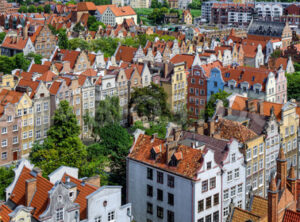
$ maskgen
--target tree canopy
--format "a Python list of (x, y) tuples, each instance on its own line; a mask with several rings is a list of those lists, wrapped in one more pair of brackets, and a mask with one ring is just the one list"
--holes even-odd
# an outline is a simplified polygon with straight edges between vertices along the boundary
[(153, 121), (155, 117), (165, 116), (169, 116), (170, 112), (169, 108), (167, 104), (167, 95), (163, 88), (156, 84), (152, 83), (151, 84), (151, 85), (141, 88), (134, 88), (134, 90), (132, 94), (131, 93), (130, 105), (137, 113), (140, 117), (145, 116), (151, 121)]
[(42, 169), (44, 175), (47, 175), (62, 165), (80, 168), (80, 173), (82, 176), (81, 168), (87, 165), (87, 153), (86, 148), (83, 144), (79, 138), (80, 130), (77, 120), (72, 108), (67, 101), (61, 101), (58, 108), (55, 112), (53, 119), (53, 124), (47, 133), (47, 137), (42, 144), (35, 144), (30, 155), (30, 160), (36, 165)]
[(121, 119), (121, 109), (119, 103), (119, 98), (115, 96), (111, 97), (106, 97), (105, 100), (101, 100), (98, 105), (95, 112), (95, 117), (90, 117), (88, 113), (89, 112), (85, 113), (84, 120), (85, 122), (91, 130), (92, 132), (92, 136), (94, 137), (95, 141), (99, 140), (102, 136), (100, 131), (101, 129), (102, 128), (112, 124), (119, 123)]
[(2, 43), (6, 35), (6, 33), (4, 32), (0, 32), (0, 45)]
[[(287, 92), (288, 100), (291, 99), (297, 99), (295, 100), (300, 101), (300, 71), (299, 71), (292, 74), (288, 74), (286, 75), (287, 79)], [(295, 67), (296, 69), (296, 66)]]
[(6, 198), (5, 194), (5, 190), (11, 183), (12, 182), (15, 175), (13, 170), (14, 166), (8, 167), (3, 167), (5, 166), (1, 167), (0, 168), (0, 182), (1, 180), (0, 187), (0, 198), (1, 200), (5, 200)]
[(6, 74), (10, 74), (12, 70), (17, 69), (21, 69), (27, 71), (28, 68), (30, 64), (31, 60), (24, 56), (23, 53), (18, 53), (12, 57), (2, 56), (0, 56), (0, 72), (2, 72)]
[(222, 100), (224, 105), (224, 107), (228, 107), (228, 102), (227, 97), (231, 94), (225, 91), (221, 91), (221, 89), (219, 92), (212, 95), (209, 100), (206, 106), (205, 114), (207, 118), (213, 116), (213, 115), (215, 111), (215, 104), (217, 100)]

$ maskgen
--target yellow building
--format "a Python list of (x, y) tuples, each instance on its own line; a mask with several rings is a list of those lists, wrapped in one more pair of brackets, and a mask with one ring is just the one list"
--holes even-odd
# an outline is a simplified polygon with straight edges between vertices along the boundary
[(186, 104), (187, 86), (187, 78), (185, 70), (185, 64), (183, 61), (182, 63), (178, 63), (174, 64), (172, 68), (170, 70), (170, 65), (164, 65), (169, 67), (167, 69), (165, 66), (165, 74), (164, 78), (161, 79), (162, 85), (164, 89), (168, 96), (167, 102), (170, 107), (170, 110), (174, 113), (180, 112), (181, 111), (185, 108)]
[(16, 115), (21, 116), (22, 123), (21, 128), (21, 144), (22, 156), (28, 156), (30, 152), (34, 142), (34, 121), (33, 106), (32, 101), (29, 96), (25, 93), (20, 93), (22, 94), (22, 96), (17, 106)]
[(9, 90), (15, 87), (17, 79), (17, 77), (13, 75), (9, 74), (5, 74), (7, 75), (0, 75), (0, 88), (3, 89), (7, 89)]

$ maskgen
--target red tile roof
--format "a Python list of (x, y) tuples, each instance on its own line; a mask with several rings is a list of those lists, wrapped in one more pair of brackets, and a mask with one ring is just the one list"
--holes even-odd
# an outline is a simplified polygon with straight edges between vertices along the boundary
[(5, 104), (10, 103), (14, 104), (19, 102), (24, 93), (19, 92), (5, 89), (2, 89), (0, 93), (0, 98), (2, 106), (3, 105), (7, 105)]
[[(128, 158), (147, 164), (151, 165), (155, 167), (160, 168), (166, 171), (186, 177), (190, 179), (196, 179), (197, 173), (202, 167), (203, 161), (202, 151), (185, 146), (179, 145), (177, 149), (177, 156), (181, 156), (181, 160), (178, 162), (177, 166), (171, 166), (167, 163), (166, 156), (166, 147), (163, 140), (156, 138), (152, 141), (150, 136), (141, 134), (138, 138), (136, 142), (128, 156)], [(155, 148), (159, 152), (155, 161), (151, 157), (151, 149)]]
[(44, 82), (48, 82), (53, 81), (53, 80), (57, 75), (51, 71), (49, 70), (45, 72), (38, 78), (36, 79)]
[(100, 14), (102, 15), (108, 7), (112, 8), (110, 7), (116, 7), (116, 5), (99, 5), (101, 6), (96, 6), (96, 10), (99, 11)]
[(50, 66), (46, 65), (34, 64), (30, 67), (32, 68), (28, 71), (33, 73), (34, 72), (36, 72), (42, 74), (49, 70), (50, 70)]
[(13, 49), (22, 50), (24, 49), (27, 43), (28, 39), (29, 38), (25, 39), (21, 38), (23, 37), (9, 37), (7, 36), (3, 41), (2, 45), (0, 46), (3, 47)]
[(30, 205), (31, 207), (35, 208), (33, 215), (37, 220), (41, 214), (46, 210), (48, 203), (48, 193), (54, 185), (46, 179), (41, 176), (38, 175), (35, 177), (30, 174), (31, 170), (25, 167), (24, 167), (12, 192), (10, 199), (13, 202), (18, 205), (26, 205), (25, 202), (25, 190), (26, 180), (34, 178), (36, 178), (37, 188)]
[(61, 86), (62, 83), (60, 81), (57, 81), (53, 82), (49, 90), (51, 94), (56, 95), (58, 91), (60, 86)]
[(78, 80), (79, 85), (82, 86), (84, 83), (87, 77), (86, 75), (81, 75), (83, 74), (79, 75)]
[[(87, 218), (87, 201), (86, 197), (97, 190), (97, 188), (93, 186), (86, 183), (83, 185), (81, 180), (75, 178), (71, 176), (68, 177), (70, 177), (70, 181), (76, 184), (77, 188), (78, 194), (74, 202), (79, 204), (80, 206), (80, 219), (83, 220)], [(68, 175), (64, 175), (63, 179), (62, 177), (62, 182), (65, 182), (65, 177)]]
[(170, 61), (171, 62), (174, 64), (182, 62), (185, 62), (186, 64), (186, 68), (187, 70), (191, 69), (194, 59), (195, 56), (194, 55), (186, 54), (177, 54), (179, 55), (175, 55)]
[(88, 69), (81, 73), (81, 75), (88, 76), (97, 76), (97, 72), (93, 69), (92, 68)]
[(137, 48), (126, 46), (121, 46), (117, 48), (119, 49), (118, 50), (115, 56), (116, 60), (116, 61), (120, 61), (122, 60), (124, 62), (132, 62), (134, 56), (136, 51), (137, 51)]
[(12, 211), (12, 210), (8, 208), (9, 207), (4, 204), (3, 203), (0, 207), (0, 213), (1, 221), (4, 222), (10, 222), (10, 218), (9, 215)]
[(77, 11), (95, 11), (96, 9), (96, 7), (94, 3), (92, 2), (78, 2), (77, 7)]
[(287, 209), (286, 208), (282, 222), (299, 222), (300, 220), (300, 213), (298, 212)]
[(35, 81), (28, 80), (24, 79), (21, 79), (18, 84), (18, 86), (25, 87), (30, 87), (31, 89), (30, 98), (33, 98), (39, 85), (39, 82)]
[(123, 7), (110, 7), (111, 10), (116, 17), (123, 16), (136, 15), (136, 14), (132, 7), (130, 6), (125, 6)]

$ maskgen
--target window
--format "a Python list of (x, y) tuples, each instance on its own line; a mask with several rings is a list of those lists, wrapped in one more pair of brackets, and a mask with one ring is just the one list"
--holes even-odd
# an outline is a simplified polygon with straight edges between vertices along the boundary
[(13, 128), (14, 133), (16, 131), (18, 131), (18, 125), (14, 125)]
[(4, 127), (2, 129), (2, 134), (6, 134), (7, 133), (7, 129), (8, 128)]
[(148, 179), (152, 180), (153, 178), (153, 169), (149, 168), (147, 168), (147, 179)]
[(153, 214), (153, 207), (152, 203), (147, 202), (147, 213), (149, 214)]
[(262, 142), (259, 146), (259, 153), (262, 154), (263, 152), (263, 144)]
[(257, 172), (258, 170), (258, 163), (256, 161), (253, 165), (253, 173)]
[(293, 135), (294, 133), (294, 126), (293, 124), (290, 128), (290, 134)]
[(163, 212), (164, 212), (162, 207), (158, 206), (157, 207), (157, 217), (161, 219), (163, 219)]
[(257, 178), (254, 178), (253, 183), (253, 189), (257, 189)]
[(262, 172), (259, 176), (259, 186), (263, 185), (263, 175)]
[(27, 139), (27, 132), (23, 132), (23, 139)]
[(170, 193), (168, 193), (168, 204), (173, 206), (174, 204), (174, 195)]
[(234, 187), (231, 187), (231, 197), (234, 197), (236, 194), (236, 186), (232, 186)]
[(213, 213), (213, 222), (219, 222), (219, 211), (217, 211)]
[(4, 147), (8, 146), (7, 145), (7, 139), (3, 139), (5, 140), (2, 140), (1, 146)]
[(157, 172), (157, 183), (163, 184), (163, 173), (161, 172)]
[(204, 209), (204, 200), (200, 200), (199, 202), (198, 200), (198, 213), (203, 211)]
[(33, 134), (32, 130), (31, 129), (28, 133), (28, 138), (32, 138)]
[(108, 221), (114, 221), (115, 219), (115, 213), (116, 212), (112, 211), (108, 213)]
[(23, 114), (26, 115), (27, 115), (27, 108), (24, 108), (23, 110)]
[(26, 118), (23, 122), (23, 126), (27, 126), (28, 124), (27, 120)]
[(260, 159), (259, 162), (259, 169), (263, 169), (263, 159)]
[(248, 162), (251, 158), (251, 151), (249, 148), (246, 153), (246, 159)]
[(289, 135), (289, 128), (287, 126), (285, 129), (285, 137), (288, 137)]
[(238, 187), (238, 194), (242, 193), (243, 188), (243, 184), (239, 184)]
[(56, 221), (63, 221), (64, 219), (64, 217), (63, 208), (60, 208), (56, 210)]
[(232, 155), (231, 153), (231, 161), (232, 163), (235, 162), (236, 159), (235, 154), (234, 152)]
[(152, 197), (153, 195), (153, 187), (151, 185), (147, 185), (147, 196)]
[(207, 162), (207, 170), (211, 169), (211, 162)]
[(7, 122), (12, 122), (12, 116), (8, 116), (7, 118)]
[(211, 215), (207, 215), (205, 218), (205, 222), (211, 222)]
[(258, 149), (257, 151), (257, 147), (256, 145), (253, 149), (253, 158), (257, 157), (258, 151), (257, 153)]
[(168, 176), (168, 185), (169, 187), (174, 188), (174, 177), (169, 175)]
[(167, 213), (167, 222), (174, 222), (175, 220), (174, 216), (174, 212), (168, 210)]
[(214, 206), (218, 205), (219, 203), (219, 193), (215, 194), (214, 193), (213, 199), (214, 197)]
[(295, 138), (293, 141), (293, 149), (296, 149), (297, 147), (297, 140)]
[(214, 178), (210, 178), (210, 189), (212, 189), (216, 187), (216, 177), (212, 177)]
[(14, 137), (13, 138), (13, 144), (17, 144), (18, 142), (18, 137), (16, 136)]
[(36, 112), (41, 112), (41, 104), (37, 104), (36, 108)]
[(27, 147), (27, 143), (24, 143), (23, 146), (23, 150), (25, 150), (29, 147)]
[(3, 152), (1, 155), (1, 157), (3, 160), (7, 159), (7, 152)]
[(45, 115), (44, 118), (44, 124), (48, 124), (49, 120), (47, 115)]
[(18, 116), (22, 116), (22, 110), (20, 109), (18, 109)]
[(101, 222), (101, 216), (97, 217), (96, 217), (94, 221), (97, 222)]
[(229, 212), (229, 207), (225, 207), (223, 210), (223, 215), (224, 217), (228, 216)]
[(163, 191), (161, 189), (157, 189), (157, 200), (162, 201), (163, 201)]
[(38, 130), (36, 132), (36, 139), (42, 138), (41, 137), (41, 132), (42, 131)]
[(40, 126), (41, 124), (41, 119), (42, 118), (38, 117), (36, 123), (37, 126)]
[(224, 200), (227, 200), (229, 197), (229, 189), (225, 189), (227, 190), (224, 190)]
[(232, 175), (232, 171), (229, 171), (227, 175), (227, 180), (228, 182), (232, 180), (233, 176)]
[(206, 180), (202, 182), (202, 192), (206, 192), (208, 189), (208, 180)]
[(287, 150), (288, 152), (291, 151), (291, 142), (289, 141), (287, 146)]

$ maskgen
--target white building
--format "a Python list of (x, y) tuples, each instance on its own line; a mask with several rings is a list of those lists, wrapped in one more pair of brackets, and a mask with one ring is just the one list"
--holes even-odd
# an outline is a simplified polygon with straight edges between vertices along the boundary
[[(198, 222), (210, 221), (214, 222), (225, 221), (230, 200), (233, 199), (234, 204), (244, 207), (245, 191), (244, 185), (245, 175), (245, 168), (243, 165), (243, 156), (238, 149), (238, 143), (234, 141), (227, 142), (196, 134), (182, 132), (175, 128), (171, 130), (170, 136), (165, 140), (158, 139), (154, 134), (152, 137), (139, 132), (135, 133), (135, 142), (130, 151), (127, 161), (127, 193), (128, 199), (132, 204), (134, 219), (140, 222), (169, 221), (179, 222), (184, 221), (200, 221)], [(224, 190), (228, 191), (228, 196), (223, 200)], [(227, 212), (223, 218), (223, 208)]]
[(100, 21), (107, 25), (115, 26), (117, 24), (122, 24), (125, 18), (126, 19), (133, 19), (134, 23), (137, 24), (137, 16), (135, 12), (131, 6), (118, 7), (115, 5), (104, 5), (102, 6), (97, 6), (97, 11), (96, 9), (95, 15), (98, 21)]
[(264, 20), (279, 21), (281, 16), (283, 15), (283, 11), (284, 9), (282, 5), (276, 2), (259, 2), (255, 4), (255, 8), (257, 11), (258, 17)]

